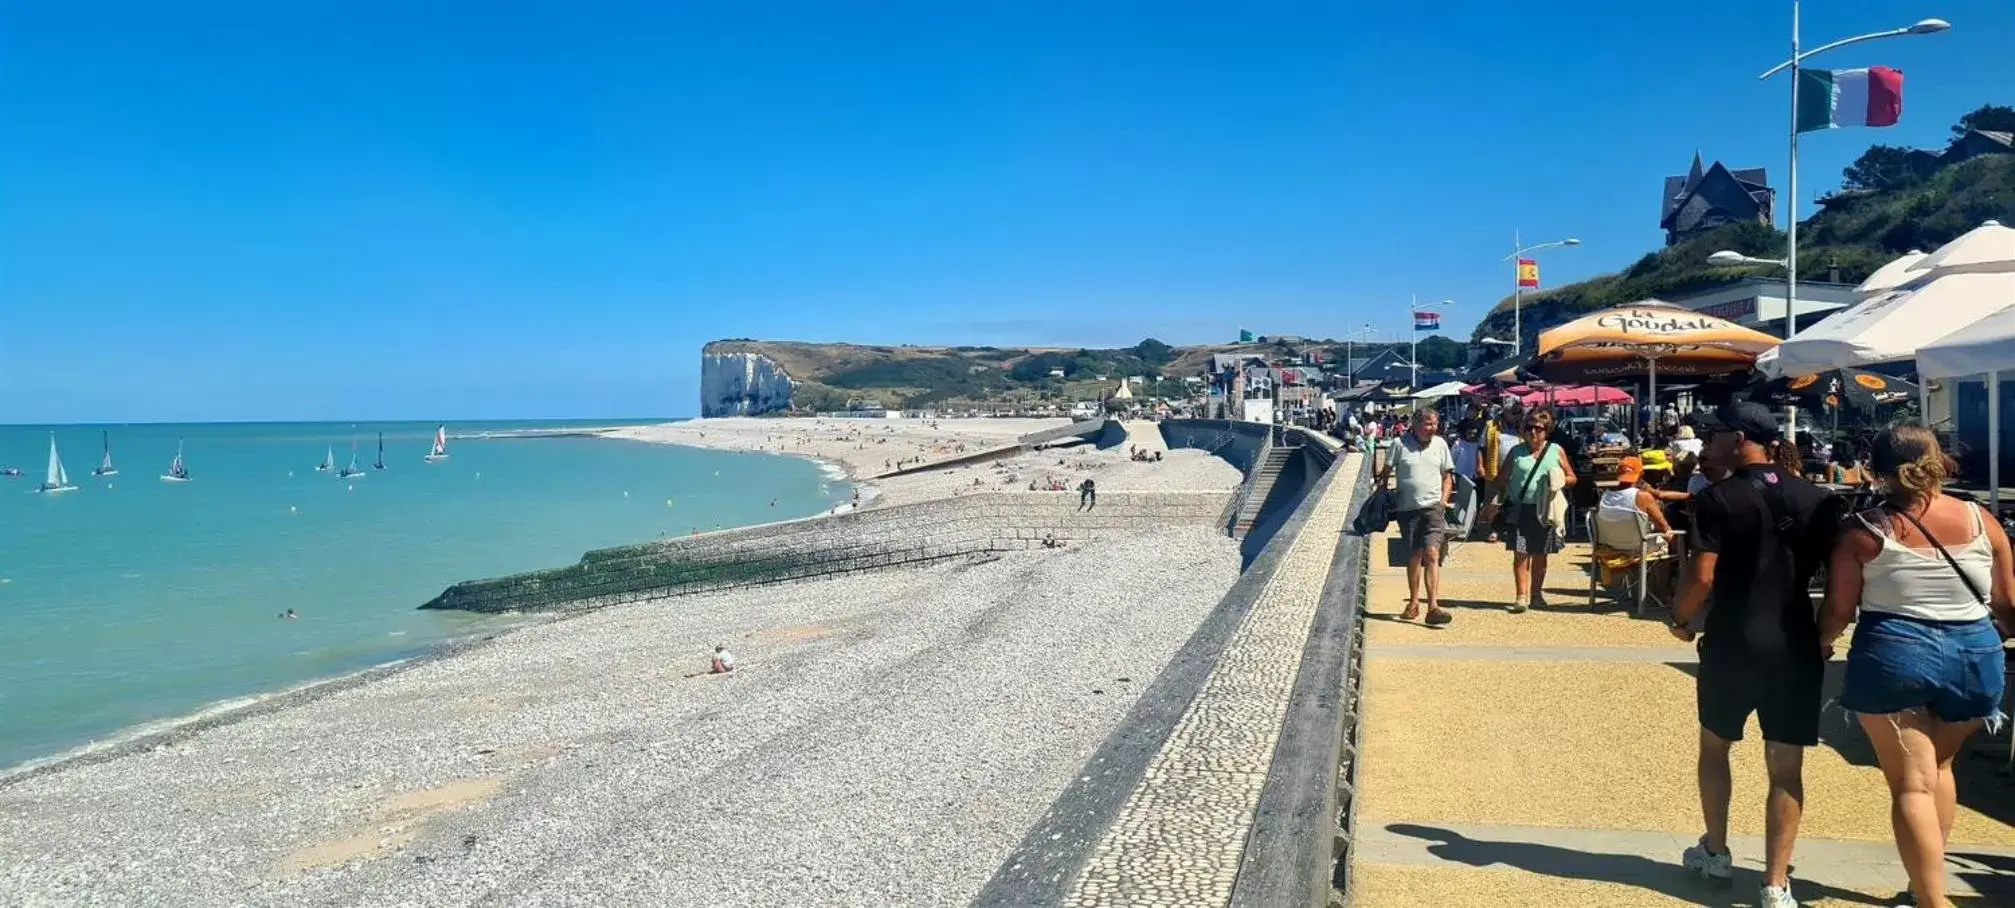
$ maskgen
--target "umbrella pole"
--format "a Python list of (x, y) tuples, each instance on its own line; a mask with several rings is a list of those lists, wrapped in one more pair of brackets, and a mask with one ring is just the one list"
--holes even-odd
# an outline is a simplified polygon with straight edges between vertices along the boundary
[(1658, 358), (1654, 356), (1649, 358), (1648, 402), (1650, 406), (1650, 422), (1640, 440), (1640, 445), (1651, 438), (1660, 414), (1657, 399), (1657, 368)]
[(1987, 373), (1989, 460), (1990, 512), (1998, 523), (1999, 517), (2000, 489), (2000, 448), (1999, 371)]

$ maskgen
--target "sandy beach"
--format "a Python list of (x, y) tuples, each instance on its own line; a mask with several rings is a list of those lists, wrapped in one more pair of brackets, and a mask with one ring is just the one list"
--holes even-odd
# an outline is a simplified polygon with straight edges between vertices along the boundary
[[(1154, 423), (1127, 423), (1128, 443), (1102, 451), (1086, 443), (1061, 446), (968, 466), (874, 480), (905, 462), (929, 463), (1015, 443), (1021, 436), (1070, 423), (1061, 419), (901, 419), (879, 420), (835, 418), (775, 419), (725, 418), (607, 430), (605, 437), (729, 450), (763, 452), (810, 458), (836, 466), (863, 489), (863, 504), (906, 504), (976, 491), (1027, 490), (1032, 482), (1040, 489), (1059, 485), (1071, 490), (1087, 478), (1106, 491), (1225, 490), (1243, 480), (1238, 470), (1208, 453), (1191, 450), (1168, 451)], [(1164, 454), (1161, 463), (1131, 460), (1129, 447)]]

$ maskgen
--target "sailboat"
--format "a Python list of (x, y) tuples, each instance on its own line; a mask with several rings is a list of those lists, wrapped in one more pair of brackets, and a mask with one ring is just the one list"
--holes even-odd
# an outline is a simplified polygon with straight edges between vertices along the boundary
[(373, 470), (385, 470), (383, 435), (381, 431), (378, 436), (378, 444), (377, 457), (372, 466)]
[(103, 458), (100, 466), (93, 471), (93, 475), (102, 477), (115, 475), (119, 472), (114, 465), (109, 447), (109, 432), (103, 433)]
[(446, 449), (446, 442), (445, 425), (437, 426), (437, 432), (430, 452), (423, 458), (428, 463), (446, 459), (450, 456)]
[(352, 447), (352, 456), (347, 466), (338, 473), (338, 478), (353, 479), (366, 475), (363, 470), (359, 469), (357, 462), (357, 443), (353, 436)]
[(55, 493), (76, 490), (78, 487), (71, 483), (59, 457), (54, 433), (50, 432), (50, 440), (49, 457), (45, 479), (39, 488), (40, 492)]
[(333, 449), (332, 444), (325, 454), (325, 459), (315, 467), (315, 472), (330, 472), (334, 470)]
[(177, 454), (172, 462), (168, 473), (159, 478), (164, 481), (175, 482), (187, 482), (192, 480), (186, 468), (183, 453), (183, 441), (178, 440)]

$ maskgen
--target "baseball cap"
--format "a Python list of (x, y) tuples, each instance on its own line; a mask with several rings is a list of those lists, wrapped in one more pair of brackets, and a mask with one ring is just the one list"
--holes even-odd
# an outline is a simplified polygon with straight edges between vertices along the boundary
[(1653, 472), (1668, 472), (1673, 468), (1668, 453), (1663, 449), (1652, 449), (1642, 452), (1641, 461), (1643, 470)]
[(1700, 423), (1710, 431), (1728, 431), (1741, 432), (1750, 442), (1765, 443), (1778, 440), (1781, 433), (1774, 413), (1763, 405), (1752, 401), (1738, 400), (1723, 404), (1701, 414)]
[(1644, 464), (1640, 457), (1632, 455), (1623, 457), (1618, 464), (1618, 474), (1617, 479), (1620, 484), (1626, 486), (1634, 484), (1640, 480), (1643, 474)]

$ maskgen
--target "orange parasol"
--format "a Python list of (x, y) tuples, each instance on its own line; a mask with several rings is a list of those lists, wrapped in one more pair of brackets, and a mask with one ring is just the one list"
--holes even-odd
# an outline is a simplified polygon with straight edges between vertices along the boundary
[(1536, 355), (1526, 370), (1552, 382), (1601, 383), (1623, 377), (1650, 376), (1649, 401), (1655, 407), (1658, 375), (1696, 377), (1745, 372), (1753, 368), (1758, 355), (1781, 344), (1779, 339), (1724, 319), (1654, 300), (1594, 313), (1540, 333)]

